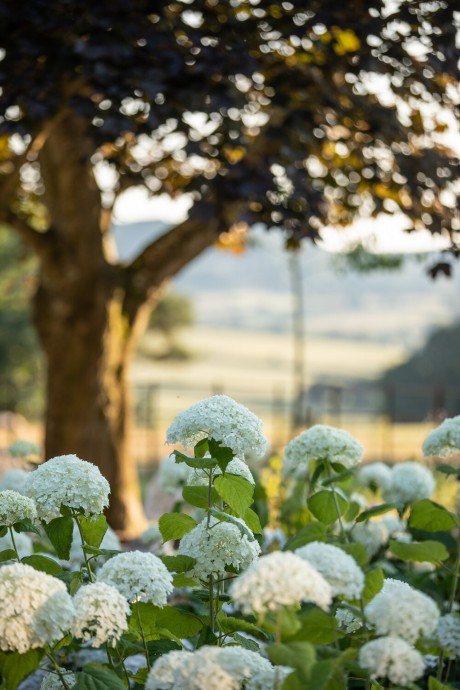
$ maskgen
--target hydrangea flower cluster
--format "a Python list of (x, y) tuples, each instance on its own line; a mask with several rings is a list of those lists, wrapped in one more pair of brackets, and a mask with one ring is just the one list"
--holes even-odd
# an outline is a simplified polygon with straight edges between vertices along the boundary
[(400, 637), (414, 644), (420, 636), (430, 635), (436, 629), (440, 615), (438, 607), (434, 601), (425, 594), (415, 589), (405, 582), (387, 578), (382, 589), (370, 602), (365, 609), (365, 616), (375, 628), (377, 634)]
[(21, 494), (25, 494), (25, 486), (27, 478), (29, 474), (27, 471), (19, 468), (11, 468), (4, 473), (0, 480), (0, 491), (11, 490), (15, 491)]
[(158, 606), (164, 606), (167, 602), (167, 597), (172, 591), (172, 577), (166, 567), (160, 559), (152, 554), (139, 551), (132, 551), (118, 554), (105, 563), (98, 571), (96, 577), (97, 581), (105, 583), (114, 587), (124, 596), (127, 601), (132, 603), (138, 601), (150, 602)]
[(369, 521), (355, 524), (352, 528), (350, 534), (353, 541), (362, 544), (366, 551), (367, 555), (371, 558), (389, 541), (389, 532), (385, 525), (382, 521)]
[(428, 469), (416, 462), (409, 461), (396, 464), (391, 471), (391, 480), (389, 485), (383, 493), (384, 499), (389, 502), (394, 502), (404, 505), (431, 497), (435, 487), (435, 481), (432, 474)]
[(351, 634), (355, 632), (363, 627), (363, 623), (361, 619), (353, 614), (353, 612), (346, 608), (340, 607), (336, 610), (335, 616), (339, 625), (346, 633)]
[(208, 654), (208, 648), (201, 648), (193, 653), (185, 651), (174, 651), (161, 656), (153, 665), (146, 682), (145, 690), (240, 690), (240, 682)]
[(208, 437), (220, 442), (233, 450), (234, 454), (242, 458), (251, 453), (257, 456), (262, 456), (267, 452), (268, 443), (263, 433), (263, 423), (258, 417), (242, 405), (225, 395), (216, 395), (198, 402), (176, 416), (167, 432), (167, 444), (181, 443), (185, 447), (193, 446), (202, 439)]
[(20, 563), (0, 567), (0, 649), (4, 651), (16, 651), (23, 654), (31, 649), (45, 646), (62, 638), (71, 627), (75, 612), (72, 600), (63, 582), (52, 576)]
[(381, 678), (386, 678), (396, 685), (406, 687), (422, 676), (425, 668), (423, 656), (403, 639), (396, 636), (389, 636), (377, 639), (364, 644), (359, 653), (359, 665), (368, 670), (372, 679)]
[(350, 434), (343, 430), (324, 425), (315, 425), (290, 441), (286, 447), (284, 456), (283, 469), (284, 476), (295, 479), (306, 479), (310, 462), (318, 460), (326, 460), (332, 463), (338, 463), (347, 469), (355, 466), (361, 461), (364, 451), (363, 446)]
[(358, 480), (361, 485), (374, 491), (378, 490), (383, 491), (389, 488), (391, 481), (391, 469), (384, 462), (375, 462), (364, 464), (360, 469), (357, 476)]
[(460, 452), (460, 415), (455, 417), (446, 419), (435, 429), (428, 435), (423, 444), (422, 448), (425, 456), (434, 456), (445, 457)]
[[(63, 690), (63, 685), (59, 676), (55, 673), (47, 673), (43, 678), (40, 686), (40, 690)], [(68, 672), (62, 672), (66, 682), (71, 689), (76, 684), (76, 678), (75, 674)]]
[[(247, 464), (238, 458), (234, 457), (226, 467), (226, 473), (237, 475), (242, 477), (253, 485), (256, 483), (251, 472)], [(186, 484), (192, 486), (200, 486), (207, 485), (209, 480), (205, 470), (197, 468), (187, 468), (188, 470), (186, 480)], [(217, 476), (222, 474), (220, 467), (213, 468), (213, 475)]]
[(243, 683), (248, 687), (247, 682), (252, 678), (256, 677), (260, 674), (269, 674), (272, 678), (274, 669), (271, 663), (259, 654), (239, 647), (217, 647), (205, 646), (200, 648), (206, 656), (230, 674), (238, 683), (238, 688)]
[(32, 442), (25, 440), (17, 440), (11, 444), (8, 448), (9, 453), (14, 457), (22, 458), (26, 458), (30, 456), (37, 456), (41, 455), (41, 450), (40, 446)]
[(0, 526), (11, 526), (17, 523), (25, 520), (34, 521), (37, 516), (36, 506), (33, 500), (13, 490), (5, 490), (0, 492)]
[(281, 608), (296, 606), (303, 602), (312, 602), (325, 610), (329, 607), (332, 597), (331, 587), (324, 577), (308, 563), (298, 556), (289, 552), (274, 552), (262, 557), (234, 580), (229, 590), (236, 607), (246, 614), (254, 613), (262, 616), (269, 611), (275, 611)]
[(341, 549), (330, 544), (319, 542), (311, 542), (293, 552), (311, 564), (327, 581), (331, 587), (332, 597), (340, 595), (348, 599), (357, 599), (361, 596), (364, 585), (364, 574), (352, 557)]
[(128, 627), (128, 617), (130, 613), (130, 608), (126, 600), (115, 587), (106, 584), (102, 582), (96, 582), (84, 586), (79, 589), (73, 599), (76, 613), (72, 628), (72, 632), (75, 637), (84, 641), (91, 641), (91, 646), (97, 648), (107, 642), (113, 645), (118, 641), (123, 633)]
[(177, 491), (187, 483), (187, 477), (189, 468), (184, 463), (176, 463), (174, 456), (170, 455), (165, 457), (159, 464), (157, 478), (159, 489), (164, 493), (170, 495), (175, 495)]
[[(218, 579), (224, 576), (229, 566), (238, 570), (244, 570), (251, 565), (260, 553), (260, 546), (256, 540), (250, 541), (246, 534), (242, 535), (241, 531), (234, 523), (222, 522), (211, 516), (208, 529), (208, 519), (206, 518), (182, 538), (177, 553), (195, 558), (197, 562), (189, 572), (191, 577), (205, 581), (212, 575)], [(244, 521), (236, 518), (239, 522), (244, 525)]]
[(47, 522), (59, 516), (61, 505), (76, 509), (82, 509), (86, 516), (102, 513), (104, 508), (108, 506), (109, 484), (94, 464), (80, 459), (75, 455), (65, 455), (52, 458), (29, 474), (26, 484), (26, 494), (36, 502), (38, 516)]
[(435, 636), (442, 648), (449, 653), (450, 657), (456, 659), (460, 657), (460, 614), (445, 614), (440, 619), (435, 634)]

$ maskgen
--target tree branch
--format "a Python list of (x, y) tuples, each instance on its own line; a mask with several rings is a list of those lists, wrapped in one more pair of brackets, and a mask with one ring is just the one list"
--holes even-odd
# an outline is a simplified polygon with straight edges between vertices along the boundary
[(3, 210), (0, 214), (0, 221), (15, 230), (25, 244), (40, 256), (43, 256), (49, 249), (51, 245), (49, 231), (42, 233), (37, 231), (24, 220), (15, 214), (7, 210)]

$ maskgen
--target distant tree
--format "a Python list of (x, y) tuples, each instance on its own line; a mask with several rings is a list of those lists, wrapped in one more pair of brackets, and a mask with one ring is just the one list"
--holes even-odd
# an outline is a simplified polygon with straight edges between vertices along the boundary
[(33, 257), (25, 255), (19, 239), (6, 228), (0, 226), (0, 410), (8, 410), (32, 415), (37, 412), (42, 394), (41, 378), (42, 368), (40, 347), (31, 322), (30, 297), (34, 289), (36, 268), (36, 262)]
[[(40, 260), (39, 281), (34, 300), (34, 318), (47, 364), (46, 457), (71, 452), (97, 463), (112, 485), (110, 521), (127, 533), (135, 531), (142, 517), (136, 474), (126, 450), (131, 413), (127, 395), (128, 366), (136, 338), (144, 328), (165, 282), (237, 222), (282, 228), (292, 248), (304, 237), (317, 238), (326, 224), (347, 225), (358, 215), (405, 211), (413, 227), (450, 234), (460, 226), (453, 191), (458, 163), (442, 139), (442, 109), (457, 113), (458, 71), (456, 3), (443, 0), (388, 3), (381, 0), (290, 0), (286, 2), (198, 0), (188, 2), (154, 1), (35, 0), (0, 3), (0, 129), (0, 219), (14, 228)], [(115, 201), (123, 191), (140, 184), (153, 193), (190, 194), (194, 203), (188, 219), (153, 242), (130, 265), (113, 264), (105, 243)], [(114, 186), (103, 190), (97, 185), (100, 167), (111, 169)]]
[(453, 416), (460, 414), (460, 390), (458, 384), (460, 380), (460, 322), (454, 325), (438, 329), (431, 334), (426, 343), (405, 362), (386, 371), (380, 382), (386, 391), (391, 404), (388, 412), (394, 421), (415, 422), (446, 415)]
[(187, 350), (177, 342), (177, 333), (181, 328), (192, 326), (195, 320), (192, 301), (184, 295), (177, 293), (169, 292), (159, 301), (152, 313), (149, 322), (149, 330), (157, 331), (163, 336), (166, 343), (166, 350), (161, 353), (161, 358), (178, 358), (182, 359), (188, 356)]

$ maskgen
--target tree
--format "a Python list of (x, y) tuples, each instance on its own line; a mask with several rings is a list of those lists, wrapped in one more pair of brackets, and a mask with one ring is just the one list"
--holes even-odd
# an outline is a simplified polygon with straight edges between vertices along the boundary
[[(288, 245), (294, 248), (303, 237), (317, 238), (325, 224), (346, 225), (359, 213), (370, 215), (404, 210), (413, 228), (427, 226), (435, 233), (459, 229), (453, 193), (456, 160), (442, 141), (442, 110), (454, 111), (458, 76), (454, 3), (414, 1), (391, 4), (380, 1), (292, 0), (282, 3), (236, 0), (230, 4), (219, 0), (108, 2), (57, 0), (36, 0), (26, 3), (3, 2), (0, 6), (1, 41), (0, 84), (1, 146), (0, 219), (15, 229), (40, 260), (39, 282), (34, 301), (34, 318), (47, 364), (46, 456), (72, 452), (97, 463), (112, 485), (111, 518), (113, 526), (132, 532), (141, 515), (135, 473), (127, 456), (126, 441), (131, 411), (126, 382), (130, 355), (165, 282), (236, 223), (262, 223), (285, 230)], [(153, 193), (190, 194), (195, 203), (187, 219), (153, 242), (129, 265), (119, 265), (110, 258), (105, 243), (115, 199), (132, 185), (143, 185)], [(98, 169), (110, 168), (115, 182), (109, 191), (98, 187)]]
[(194, 315), (193, 304), (189, 298), (179, 293), (169, 292), (159, 301), (151, 315), (149, 322), (148, 329), (160, 333), (163, 337), (166, 348), (161, 353), (157, 353), (157, 357), (163, 359), (183, 359), (189, 357), (190, 353), (182, 346), (176, 342), (176, 336), (178, 329), (186, 327), (192, 326), (194, 322)]

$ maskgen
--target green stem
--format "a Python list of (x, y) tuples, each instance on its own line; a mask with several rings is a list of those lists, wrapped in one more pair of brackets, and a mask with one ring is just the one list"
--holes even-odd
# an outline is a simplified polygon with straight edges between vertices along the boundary
[(148, 649), (146, 641), (139, 610), (139, 607), (136, 607), (137, 615), (141, 636), (142, 641), (145, 653), (148, 671), (149, 670), (150, 672), (151, 666), (148, 653)]
[(75, 515), (74, 517), (80, 536), (81, 544), (85, 563), (88, 575), (89, 580), (92, 584), (94, 581), (94, 579), (90, 564), (85, 549), (86, 545), (81, 527), (77, 517)]
[(458, 535), (457, 540), (457, 551), (455, 564), (453, 577), (452, 588), (449, 603), (448, 611), (451, 613), (454, 605), (457, 591), (460, 569), (460, 535)]
[(51, 653), (47, 653), (47, 656), (51, 662), (65, 690), (70, 690), (70, 686), (66, 682), (64, 674), (56, 661)]
[(444, 684), (447, 685), (448, 683), (452, 665), (453, 660), (454, 659), (450, 658), (449, 659), (445, 676), (444, 680)]
[[(333, 482), (330, 483), (331, 490), (339, 524), (341, 536), (344, 543), (348, 543), (349, 541), (348, 537), (343, 524), (342, 517), (339, 505), (335, 488)], [(330, 465), (329, 461), (325, 461), (324, 464), (326, 468), (327, 474), (329, 478), (333, 477), (331, 465)]]
[(19, 563), (21, 561), (17, 548), (14, 536), (13, 530), (11, 526), (8, 527), (13, 547), (14, 552), (15, 550), (16, 557)]
[(275, 640), (276, 644), (280, 644), (282, 640), (282, 608), (277, 611), (276, 617), (276, 621)]
[(211, 574), (208, 581), (209, 604), (210, 626), (212, 633), (214, 633), (214, 626), (215, 628), (214, 621), (214, 586), (213, 588), (214, 582), (213, 575)]

